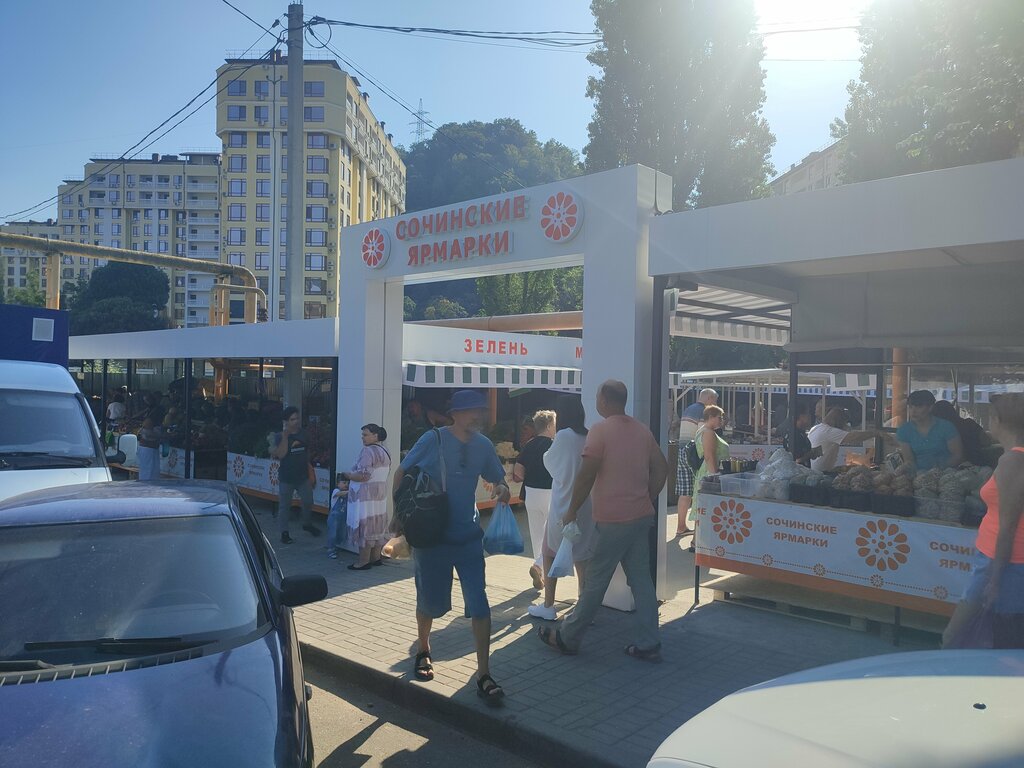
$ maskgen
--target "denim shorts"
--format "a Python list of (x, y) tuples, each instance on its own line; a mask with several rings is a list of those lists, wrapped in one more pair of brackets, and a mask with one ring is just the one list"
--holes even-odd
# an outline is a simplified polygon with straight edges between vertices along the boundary
[(444, 544), (425, 549), (413, 549), (413, 554), (417, 600), (417, 612), (437, 619), (451, 610), (451, 595), (453, 584), (453, 571), (458, 573), (466, 607), (471, 618), (489, 618), (490, 610), (485, 590), (484, 565), (484, 554), (481, 540), (477, 538), (462, 544)]
[[(998, 598), (994, 607), (997, 614), (1024, 614), (1024, 564), (1007, 563), (1003, 571)], [(983, 593), (991, 575), (992, 559), (979, 552), (976, 556), (973, 566), (972, 574), (963, 598), (968, 601), (982, 600)]]

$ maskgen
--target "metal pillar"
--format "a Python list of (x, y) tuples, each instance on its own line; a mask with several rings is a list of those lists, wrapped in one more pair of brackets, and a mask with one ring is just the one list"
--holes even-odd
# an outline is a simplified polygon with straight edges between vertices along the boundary
[[(286, 321), (303, 319), (304, 279), (305, 169), (304, 98), (303, 5), (299, 2), (288, 4), (287, 71), (289, 85), (287, 101), (288, 113), (288, 186), (286, 268), (284, 272), (286, 311)], [(302, 408), (302, 382), (301, 359), (287, 357), (284, 362), (284, 403)], [(272, 274), (271, 280), (278, 276)]]
[(193, 385), (193, 358), (186, 358), (184, 361), (185, 372), (184, 373), (184, 386), (185, 432), (184, 449), (185, 453), (184, 460), (184, 479), (192, 479), (191, 465), (192, 455), (191, 428), (191, 405)]
[(108, 367), (109, 361), (105, 358), (102, 362), (102, 375), (101, 380), (102, 384), (101, 403), (101, 436), (105, 448), (106, 446), (106, 437), (109, 425), (107, 417)]

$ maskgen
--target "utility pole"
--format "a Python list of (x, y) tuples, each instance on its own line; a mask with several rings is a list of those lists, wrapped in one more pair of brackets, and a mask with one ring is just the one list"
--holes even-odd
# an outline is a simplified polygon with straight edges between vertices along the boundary
[(280, 53), (276, 48), (272, 55), (272, 74), (266, 78), (269, 83), (272, 96), (272, 110), (270, 122), (272, 183), (271, 188), (271, 234), (270, 269), (267, 288), (268, 304), (268, 320), (275, 321), (280, 319), (280, 311), (281, 293), (280, 289), (281, 269), (281, 250), (279, 234), (280, 224), (280, 204), (283, 190), (280, 183), (281, 173), (281, 157), (283, 150), (283, 145), (278, 104), (278, 91), (285, 78), (277, 74)]
[[(287, 226), (285, 284), (286, 320), (304, 319), (304, 253), (305, 173), (304, 96), (303, 6), (300, 1), (288, 5), (287, 65), (288, 85), (288, 146), (287, 150), (288, 166)], [(285, 362), (285, 404), (298, 406), (302, 411), (302, 359), (289, 357)]]
[(427, 137), (427, 128), (425, 118), (429, 117), (429, 112), (425, 112), (422, 97), (419, 101), (418, 109), (415, 115), (416, 119), (410, 122), (410, 126), (414, 128), (415, 143), (419, 143)]

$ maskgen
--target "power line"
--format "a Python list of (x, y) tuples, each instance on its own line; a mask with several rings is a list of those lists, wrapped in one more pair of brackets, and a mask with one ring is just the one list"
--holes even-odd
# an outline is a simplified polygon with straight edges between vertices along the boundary
[(269, 29), (257, 21), (228, 0), (221, 0), (221, 2), (228, 6), (248, 20), (263, 30), (267, 34), (274, 35), (270, 30), (280, 25), (280, 21), (276, 18)]
[(397, 104), (411, 115), (419, 119), (455, 146), (464, 151), (522, 188), (527, 187), (515, 174), (511, 169), (503, 169), (481, 156), (452, 137), (448, 135), (436, 125), (424, 117), (418, 115), (416, 111), (388, 88), (377, 81), (331, 46), (328, 41), (322, 40), (312, 28), (318, 17), (314, 17), (306, 25), (306, 31), (319, 43), (319, 47), (327, 49), (359, 75), (373, 85), (382, 93)]
[[(91, 177), (104, 174), (110, 169), (133, 157), (133, 153), (144, 151), (176, 128), (248, 71), (252, 66), (269, 57), (271, 53), (283, 39), (278, 37), (273, 48), (247, 67), (205, 101), (166, 131), (158, 136), (147, 144), (142, 145), (165, 126), (188, 109), (212, 87), (217, 84), (219, 77), (215, 78), (184, 105), (151, 130), (138, 141), (122, 153), (118, 159), (110, 161), (100, 169), (92, 173)], [(2, 216), (8, 221), (24, 215), (33, 215), (58, 200), (60, 193), (25, 209)], [(85, 178), (65, 194), (73, 194), (85, 187), (89, 179)], [(266, 31), (242, 54), (242, 58), (250, 51), (267, 35)]]

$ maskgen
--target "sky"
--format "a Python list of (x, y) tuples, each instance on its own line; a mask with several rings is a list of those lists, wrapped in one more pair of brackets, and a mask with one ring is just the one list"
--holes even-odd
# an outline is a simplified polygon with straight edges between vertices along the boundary
[[(209, 84), (227, 52), (265, 53), (273, 40), (221, 0), (40, 0), (5, 5), (5, 42), (0, 51), (8, 95), (0, 123), (0, 220), (54, 196), (63, 178), (79, 178), (90, 155), (120, 155)], [(400, 145), (412, 143), (414, 116), (370, 83), (375, 80), (415, 111), (421, 98), (433, 124), (514, 116), (543, 140), (554, 139), (582, 152), (594, 105), (585, 95), (587, 78), (599, 72), (587, 62), (585, 50), (550, 50), (444, 41), (401, 34), (335, 27), (331, 44), (362, 72), (353, 71), (370, 95), (370, 107)], [(766, 116), (777, 139), (772, 158), (779, 173), (829, 141), (829, 122), (843, 113), (847, 100), (846, 83), (858, 76), (860, 50), (855, 27), (867, 0), (755, 0), (766, 47)], [(371, 24), (494, 30), (594, 30), (588, 0), (519, 0), (513, 4), (458, 0), (378, 0), (356, 4), (306, 0), (304, 14)], [(145, 152), (173, 153), (189, 149), (218, 149), (213, 101)], [(266, 28), (288, 10), (284, 0), (231, 0)], [(56, 215), (56, 203), (31, 215), (37, 219)]]

